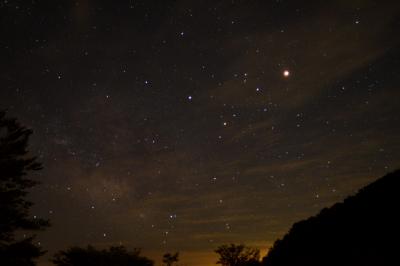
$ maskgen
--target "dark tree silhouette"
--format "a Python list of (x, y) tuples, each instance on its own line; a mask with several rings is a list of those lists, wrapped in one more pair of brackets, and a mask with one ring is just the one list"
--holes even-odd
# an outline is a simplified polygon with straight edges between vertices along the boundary
[(387, 175), (362, 189), (354, 196), (349, 197), (342, 203), (338, 203), (329, 208), (323, 209), (318, 215), (294, 224), (290, 231), (282, 239), (277, 241), (263, 261), (263, 266), (286, 266), (290, 265), (303, 266), (332, 266), (342, 265), (346, 266), (395, 265), (400, 265), (400, 258), (398, 254), (398, 242), (400, 238), (399, 192), (400, 182), (400, 170)]
[(5, 112), (0, 111), (0, 261), (1, 265), (16, 266), (35, 265), (34, 260), (44, 253), (40, 248), (32, 243), (34, 236), (25, 237), (24, 239), (17, 239), (16, 233), (21, 230), (38, 230), (43, 229), (48, 226), (48, 221), (40, 219), (32, 219), (29, 214), (32, 203), (26, 199), (29, 189), (38, 184), (37, 182), (26, 177), (29, 172), (36, 171), (41, 169), (41, 164), (37, 162), (35, 157), (30, 157), (27, 150), (28, 142), (32, 131), (22, 126), (14, 119), (5, 118)]
[(223, 266), (255, 266), (260, 264), (259, 260), (260, 258), (260, 250), (246, 246), (242, 244), (238, 245), (232, 244), (229, 245), (222, 245), (218, 247), (215, 251), (220, 257), (217, 263)]
[(140, 249), (135, 249), (132, 251), (127, 251), (125, 247), (121, 246), (110, 247), (110, 249), (98, 250), (91, 246), (86, 247), (88, 248), (73, 247), (65, 251), (61, 251), (54, 255), (54, 257), (52, 260), (55, 265), (62, 266), (153, 266), (153, 261), (145, 257), (140, 255)]
[(174, 264), (174, 263), (179, 261), (179, 253), (177, 252), (173, 254), (169, 253), (167, 253), (163, 255), (163, 261), (162, 259), (163, 263), (167, 266), (170, 266)]

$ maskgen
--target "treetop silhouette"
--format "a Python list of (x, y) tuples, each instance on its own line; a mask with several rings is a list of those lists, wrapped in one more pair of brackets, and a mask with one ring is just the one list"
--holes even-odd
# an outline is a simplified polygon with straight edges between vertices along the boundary
[(16, 240), (16, 232), (23, 230), (40, 230), (46, 228), (50, 223), (46, 220), (31, 217), (29, 212), (32, 204), (26, 197), (29, 189), (37, 185), (39, 183), (27, 177), (29, 173), (42, 169), (41, 164), (37, 162), (36, 157), (30, 156), (27, 149), (29, 138), (33, 131), (21, 125), (14, 119), (6, 118), (4, 111), (0, 111), (0, 214), (0, 261), (6, 265), (35, 265), (33, 260), (44, 253), (41, 249), (32, 243), (34, 236), (30, 236), (20, 240)]
[(61, 251), (55, 254), (52, 261), (55, 265), (62, 266), (152, 266), (154, 265), (153, 261), (145, 257), (140, 255), (141, 251), (140, 249), (134, 249), (133, 251), (129, 251), (123, 246), (113, 246), (108, 249), (98, 250), (91, 246), (86, 247), (88, 248), (72, 247), (65, 251)]
[(215, 251), (220, 257), (217, 263), (223, 266), (254, 266), (259, 264), (260, 255), (260, 251), (254, 248), (248, 247), (242, 244), (238, 245), (234, 244), (227, 245), (222, 245), (218, 247)]

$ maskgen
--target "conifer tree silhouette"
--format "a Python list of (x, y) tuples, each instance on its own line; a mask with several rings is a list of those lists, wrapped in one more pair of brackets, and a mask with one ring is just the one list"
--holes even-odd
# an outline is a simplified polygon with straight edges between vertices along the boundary
[(27, 174), (42, 169), (41, 164), (36, 161), (36, 157), (29, 156), (27, 149), (29, 138), (33, 131), (20, 125), (16, 119), (6, 118), (4, 111), (0, 111), (0, 259), (1, 265), (14, 266), (28, 266), (35, 265), (34, 259), (44, 254), (41, 248), (33, 244), (34, 234), (21, 239), (17, 239), (16, 233), (21, 230), (34, 231), (44, 229), (49, 225), (48, 221), (41, 219), (35, 219), (31, 217), (29, 211), (32, 205), (26, 198), (29, 189), (39, 183), (27, 178)]

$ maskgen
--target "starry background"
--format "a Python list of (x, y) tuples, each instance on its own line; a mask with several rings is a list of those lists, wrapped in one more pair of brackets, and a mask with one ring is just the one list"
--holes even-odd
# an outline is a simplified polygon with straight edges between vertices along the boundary
[[(0, 4), (0, 107), (34, 130), (30, 149), (46, 167), (35, 177), (43, 183), (30, 194), (35, 204), (32, 215), (51, 219), (52, 227), (38, 235), (38, 243), (51, 254), (72, 245), (105, 247), (122, 244), (130, 248), (141, 247), (147, 255), (158, 261), (165, 251), (180, 251), (183, 263), (191, 266), (210, 265), (217, 261), (212, 249), (223, 243), (242, 243), (261, 248), (264, 255), (274, 241), (285, 233), (293, 222), (307, 217), (355, 192), (359, 188), (400, 165), (400, 129), (399, 124), (400, 100), (400, 4), (396, 1), (348, 0), (326, 1), (269, 0), (263, 1), (104, 1), (96, 0), (44, 1), (2, 0)], [(38, 265), (49, 265), (46, 256)]]

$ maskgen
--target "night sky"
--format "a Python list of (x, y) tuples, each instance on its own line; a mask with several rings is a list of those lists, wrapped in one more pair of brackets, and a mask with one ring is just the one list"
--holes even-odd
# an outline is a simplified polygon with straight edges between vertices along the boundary
[(343, 199), (361, 187), (400, 166), (400, 1), (362, 0), (313, 1), (283, 0), (245, 1), (103, 1), (89, 0), (51, 1), (1, 0), (0, 8), (0, 109), (8, 109), (8, 114), (34, 130), (30, 149), (44, 165), (44, 170), (34, 176), (43, 183), (30, 193), (35, 204), (32, 215), (51, 219), (52, 227), (38, 235), (37, 243), (50, 252), (38, 265), (48, 265), (49, 254), (72, 245), (104, 247), (122, 244), (129, 248), (141, 247), (146, 255), (158, 261), (165, 251), (180, 251), (182, 261), (190, 266), (211, 265), (217, 261), (213, 251), (220, 244), (235, 242), (261, 248), (262, 254), (297, 221), (315, 214), (321, 209)]

